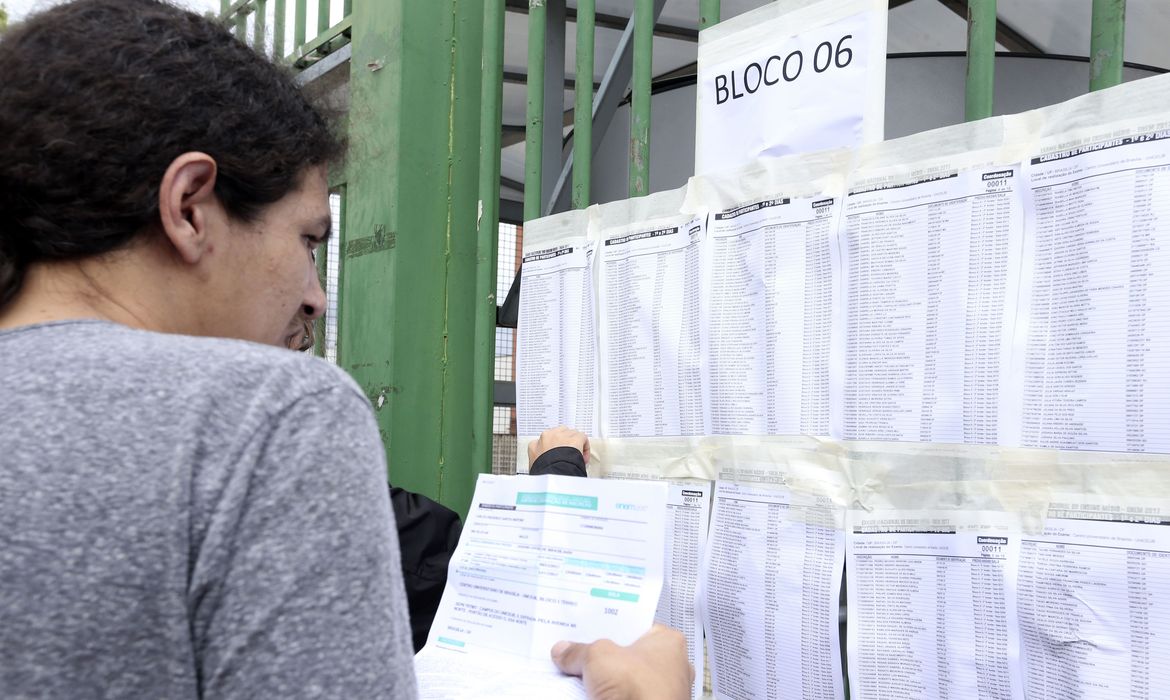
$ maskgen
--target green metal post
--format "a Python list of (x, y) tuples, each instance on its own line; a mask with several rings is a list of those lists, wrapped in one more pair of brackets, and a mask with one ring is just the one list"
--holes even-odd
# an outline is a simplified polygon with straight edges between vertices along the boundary
[(295, 55), (306, 42), (307, 0), (295, 0), (294, 33), (294, 39), (293, 52)]
[(650, 132), (653, 28), (654, 21), (652, 0), (635, 0), (634, 52), (633, 63), (629, 182), (630, 197), (645, 196), (649, 191), (649, 152)]
[(287, 14), (286, 11), (286, 0), (275, 0), (274, 13), (274, 32), (273, 55), (276, 60), (281, 60), (286, 56), (284, 52)]
[(255, 51), (263, 55), (265, 53), (266, 45), (267, 0), (257, 0), (256, 5), (256, 14), (254, 22), (254, 31), (253, 44)]
[(547, 13), (544, 0), (530, 0), (528, 19), (527, 117), (526, 122), (526, 132), (524, 208), (524, 221), (541, 217), (542, 198), (543, 156), (544, 105), (545, 59), (544, 55)]
[(220, 0), (220, 13), (219, 13), (221, 20), (225, 19), (224, 14), (225, 16), (230, 7), (230, 0)]
[(1126, 0), (1093, 0), (1090, 55), (1090, 92), (1120, 84), (1122, 80), (1122, 72), (1124, 61), (1125, 16)]
[(246, 42), (247, 26), (247, 14), (242, 7), (235, 16), (235, 37), (241, 42)]
[(595, 23), (595, 0), (578, 0), (577, 11), (577, 29), (575, 97), (573, 144), (572, 207), (579, 209), (588, 207), (590, 202), (592, 141), (592, 118)]
[(997, 0), (968, 0), (968, 32), (965, 116), (967, 122), (990, 117), (993, 109), (994, 75), (997, 16)]
[(705, 29), (719, 23), (721, 12), (721, 0), (700, 0), (700, 16), (699, 29)]
[(330, 25), (330, 0), (319, 0), (318, 5), (318, 12), (317, 35), (319, 36), (327, 30)]
[(479, 202), (481, 210), (478, 219), (475, 298), (475, 373), (473, 397), (473, 459), (478, 466), (492, 464), (495, 344), (497, 301), (496, 297), (499, 221), (503, 66), (505, 0), (486, 0), (484, 4), (484, 29), (482, 67), (479, 170)]
[(343, 16), (348, 17), (352, 12), (352, 0), (344, 0), (343, 7)]
[(354, 5), (351, 75), (350, 152), (347, 162), (347, 223), (342, 233), (339, 364), (351, 374), (369, 398), (386, 447), (391, 481), (466, 513), (478, 473), (491, 467), (477, 462), (472, 451), (477, 239), (469, 233), (477, 227), (482, 41), (484, 29), (484, 0), (365, 0)]

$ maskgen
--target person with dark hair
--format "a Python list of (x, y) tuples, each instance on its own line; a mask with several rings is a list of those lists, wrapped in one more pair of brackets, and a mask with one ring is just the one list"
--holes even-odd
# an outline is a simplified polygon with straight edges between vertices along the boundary
[[(0, 389), (0, 691), (4, 698), (146, 697), (159, 698), (287, 697), (414, 698), (416, 693), (407, 614), (381, 440), (367, 398), (341, 369), (280, 349), (297, 314), (314, 320), (325, 304), (311, 252), (330, 235), (325, 170), (344, 150), (327, 123), (297, 89), (287, 72), (262, 58), (216, 23), (157, 0), (74, 0), (34, 16), (0, 37)], [(685, 647), (679, 635), (655, 630), (628, 651), (604, 644), (557, 647), (556, 661), (611, 697), (649, 697), (686, 683)]]

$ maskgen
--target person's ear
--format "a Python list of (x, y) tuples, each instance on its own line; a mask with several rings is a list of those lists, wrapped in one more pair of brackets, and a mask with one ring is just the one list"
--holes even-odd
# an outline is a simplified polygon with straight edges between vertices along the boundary
[(222, 207), (214, 191), (217, 174), (217, 163), (210, 155), (198, 152), (188, 152), (179, 156), (169, 165), (162, 179), (159, 194), (159, 209), (162, 231), (183, 261), (189, 264), (198, 263), (211, 248), (211, 226), (223, 218)]

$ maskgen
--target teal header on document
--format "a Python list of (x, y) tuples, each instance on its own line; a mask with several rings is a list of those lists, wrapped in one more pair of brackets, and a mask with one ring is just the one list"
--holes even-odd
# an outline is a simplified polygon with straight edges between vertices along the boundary
[(639, 598), (637, 594), (598, 588), (593, 588), (591, 591), (591, 596), (611, 600), (630, 602), (637, 602)]
[(570, 566), (578, 566), (586, 568), (591, 568), (600, 569), (612, 572), (633, 574), (641, 576), (644, 576), (646, 572), (644, 567), (627, 565), (623, 564), (575, 558), (565, 558), (564, 563)]
[(597, 511), (598, 507), (598, 499), (594, 497), (548, 492), (519, 492), (517, 496), (516, 504), (530, 506), (553, 506)]

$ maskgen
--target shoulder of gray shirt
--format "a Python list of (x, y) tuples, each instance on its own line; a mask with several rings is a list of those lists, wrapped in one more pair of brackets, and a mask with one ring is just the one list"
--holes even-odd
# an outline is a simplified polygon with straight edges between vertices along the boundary
[(369, 408), (369, 399), (346, 372), (322, 359), (285, 349), (239, 340), (176, 335), (138, 330), (103, 321), (66, 321), (0, 332), (0, 353), (10, 356), (42, 357), (51, 352), (45, 360), (10, 365), (4, 377), (13, 386), (51, 385), (59, 391), (86, 390), (84, 395), (113, 402), (117, 393), (140, 395), (150, 392), (158, 394), (144, 403), (157, 405), (168, 413), (176, 409), (191, 416), (200, 415), (219, 421), (234, 421), (233, 430), (244, 433), (258, 429), (304, 398), (324, 392), (350, 393)]

